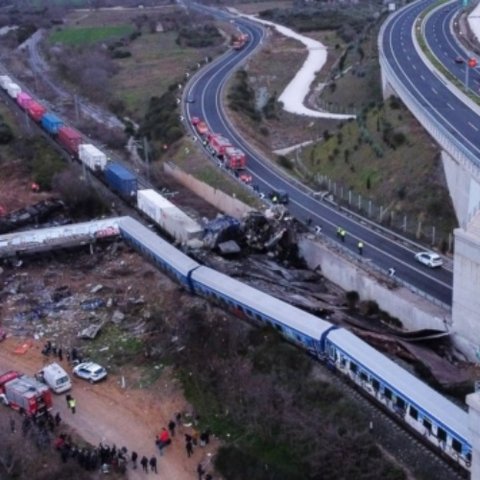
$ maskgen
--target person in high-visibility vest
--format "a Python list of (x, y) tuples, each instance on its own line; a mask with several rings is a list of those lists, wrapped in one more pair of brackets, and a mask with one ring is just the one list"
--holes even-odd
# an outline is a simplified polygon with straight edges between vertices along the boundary
[(76, 411), (76, 401), (73, 397), (69, 397), (71, 398), (68, 401), (68, 406), (71, 410), (74, 415)]
[(340, 237), (342, 242), (345, 242), (346, 232), (346, 230), (345, 229), (341, 229), (340, 233)]
[(360, 240), (358, 243), (358, 251), (359, 255), (363, 255), (363, 249), (364, 245), (362, 241)]

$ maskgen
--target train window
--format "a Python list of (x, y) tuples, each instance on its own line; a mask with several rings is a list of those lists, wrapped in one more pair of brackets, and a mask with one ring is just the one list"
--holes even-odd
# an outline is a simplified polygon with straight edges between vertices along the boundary
[(350, 370), (354, 373), (356, 373), (358, 369), (357, 365), (355, 363), (351, 362), (350, 363)]
[(418, 412), (414, 407), (410, 406), (409, 411), (410, 415), (413, 419), (418, 420)]
[(392, 394), (391, 390), (385, 387), (384, 390), (384, 394), (387, 399), (391, 400), (392, 398)]
[(363, 381), (367, 381), (368, 379), (368, 377), (366, 373), (362, 372), (360, 372), (360, 379)]
[(462, 445), (459, 441), (454, 438), (452, 440), (452, 446), (453, 450), (457, 452), (457, 453), (461, 453), (462, 451)]
[(398, 397), (396, 400), (396, 406), (400, 409), (404, 410), (405, 408), (405, 401), (401, 398)]
[(447, 436), (446, 431), (439, 427), (437, 429), (437, 436), (439, 440), (446, 442), (447, 438)]
[(258, 312), (256, 315), (255, 313), (255, 316), (258, 321), (262, 321), (262, 318), (260, 314), (259, 316)]
[(342, 356), (341, 355), (340, 362), (341, 366), (344, 367), (346, 366), (346, 358)]
[(371, 382), (372, 386), (375, 391), (378, 391), (380, 389), (380, 385), (378, 380), (374, 379), (372, 379)]
[(281, 326), (282, 325), (275, 324), (275, 328), (279, 331), (282, 332), (283, 330)]
[(253, 314), (251, 310), (246, 309), (246, 313), (249, 317), (253, 317)]
[(428, 432), (431, 432), (432, 426), (432, 424), (426, 419), (424, 419), (423, 422), (424, 427), (426, 428)]
[(301, 336), (297, 334), (296, 336), (295, 334), (295, 337), (298, 342), (302, 342), (302, 338)]

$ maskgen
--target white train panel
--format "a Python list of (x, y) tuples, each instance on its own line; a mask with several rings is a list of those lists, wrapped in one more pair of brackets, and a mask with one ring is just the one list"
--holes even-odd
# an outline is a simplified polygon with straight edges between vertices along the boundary
[(89, 169), (94, 170), (98, 169), (103, 171), (107, 163), (107, 159), (106, 154), (99, 150), (94, 145), (88, 144), (79, 144), (79, 155), (80, 161), (86, 165)]
[(3, 75), (1, 76), (0, 77), (0, 87), (6, 90), (6, 86), (11, 83), (13, 83), (12, 79), (9, 76)]
[(165, 198), (153, 190), (148, 189), (146, 190), (139, 190), (137, 194), (137, 205), (140, 210), (153, 220), (176, 240), (183, 243), (193, 239), (197, 239), (201, 238), (203, 231), (202, 227), (195, 221), (174, 205)]
[(6, 88), (7, 92), (10, 97), (15, 99), (17, 96), (22, 91), (20, 86), (14, 83), (10, 83), (8, 84), (7, 84), (5, 88)]

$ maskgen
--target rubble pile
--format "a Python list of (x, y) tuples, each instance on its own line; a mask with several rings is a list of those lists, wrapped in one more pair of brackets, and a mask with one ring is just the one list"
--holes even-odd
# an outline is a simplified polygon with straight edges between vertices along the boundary
[[(139, 256), (118, 245), (110, 245), (103, 248), (97, 248), (93, 255), (71, 252), (65, 253), (61, 261), (38, 261), (0, 270), (0, 315), (3, 325), (12, 335), (26, 337), (47, 338), (67, 348), (81, 347), (83, 339), (94, 339), (101, 331), (110, 322), (124, 331), (140, 335), (147, 330), (147, 321), (150, 315), (148, 304), (144, 295), (162, 289), (175, 288), (174, 284), (159, 274)], [(68, 263), (68, 267), (62, 263)]]
[[(65, 211), (65, 206), (61, 200), (55, 199), (46, 199), (24, 208), (11, 212), (11, 213), (0, 218), (0, 234), (8, 233), (16, 230), (26, 225), (34, 224), (39, 222), (44, 221), (53, 215)], [(56, 220), (55, 226), (62, 224), (67, 221), (62, 216)]]

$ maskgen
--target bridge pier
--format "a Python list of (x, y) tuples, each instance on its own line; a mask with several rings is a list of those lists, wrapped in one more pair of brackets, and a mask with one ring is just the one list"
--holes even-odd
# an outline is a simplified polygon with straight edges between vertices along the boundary
[(391, 96), (395, 95), (395, 91), (394, 90), (388, 81), (388, 80), (383, 68), (380, 69), (381, 73), (381, 77), (382, 87), (383, 99), (385, 100), (389, 98)]
[[(453, 280), (452, 325), (452, 330), (454, 334), (454, 341), (462, 352), (472, 361), (480, 362), (480, 296), (479, 292), (480, 278), (480, 235), (476, 232), (459, 228), (454, 231), (455, 241), (454, 269)], [(478, 223), (478, 232), (480, 232), (480, 213), (473, 223)], [(480, 478), (480, 472), (478, 477), (471, 478)]]

